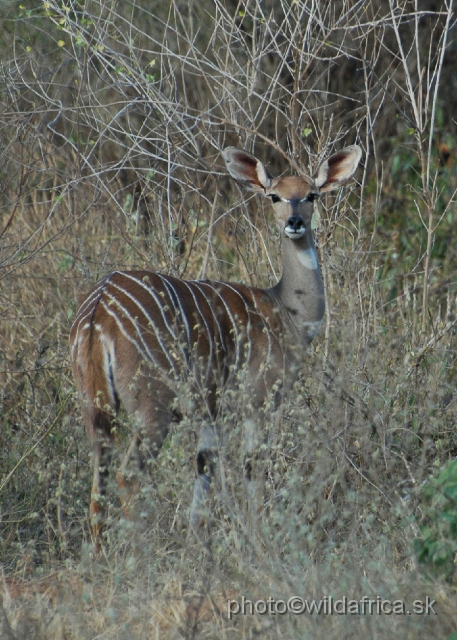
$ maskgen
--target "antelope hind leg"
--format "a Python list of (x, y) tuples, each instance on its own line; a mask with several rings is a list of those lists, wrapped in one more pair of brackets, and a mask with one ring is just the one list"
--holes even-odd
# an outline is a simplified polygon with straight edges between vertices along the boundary
[(106, 487), (108, 479), (112, 456), (112, 442), (101, 434), (96, 434), (96, 438), (94, 444), (94, 454), (93, 463), (94, 467), (93, 474), (93, 480), (91, 492), (90, 511), (90, 519), (96, 554), (101, 550), (101, 538), (105, 526), (106, 516)]
[(143, 466), (141, 463), (141, 455), (139, 449), (141, 443), (141, 439), (139, 433), (135, 432), (128, 449), (116, 474), (116, 479), (119, 491), (119, 496), (124, 514), (125, 518), (130, 521), (137, 519), (137, 505), (140, 486), (139, 480), (136, 473), (127, 472), (127, 468), (133, 455), (138, 459), (139, 471)]

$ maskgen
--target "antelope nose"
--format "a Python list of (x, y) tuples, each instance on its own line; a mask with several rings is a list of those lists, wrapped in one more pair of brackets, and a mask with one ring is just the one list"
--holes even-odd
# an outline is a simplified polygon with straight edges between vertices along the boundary
[(305, 228), (304, 226), (303, 219), (299, 216), (291, 216), (288, 220), (286, 224), (286, 228), (295, 233), (303, 232)]

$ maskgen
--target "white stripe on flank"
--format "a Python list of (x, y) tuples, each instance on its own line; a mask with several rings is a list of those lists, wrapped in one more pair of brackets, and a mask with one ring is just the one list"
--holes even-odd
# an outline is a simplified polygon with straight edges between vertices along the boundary
[[(128, 332), (125, 328), (121, 320), (118, 315), (113, 308), (109, 305), (102, 302), (102, 305), (105, 310), (115, 321), (120, 331), (124, 338), (134, 345), (144, 360), (153, 362), (156, 367), (158, 364), (154, 359), (153, 355), (148, 351), (150, 350), (145, 351), (142, 345), (138, 344), (138, 343)], [(128, 319), (132, 322), (130, 318)], [(115, 299), (112, 300), (116, 301)]]
[(234, 329), (234, 334), (236, 346), (235, 368), (238, 368), (241, 357), (241, 348), (239, 334), (236, 321), (229, 306), (222, 295), (222, 291), (226, 283), (219, 283), (215, 281), (208, 281), (203, 284), (209, 287), (215, 292), (222, 302), (226, 310), (228, 317), (229, 317)]
[(93, 291), (89, 297), (84, 300), (82, 304), (78, 310), (78, 317), (85, 313), (89, 307), (93, 307), (93, 305), (100, 296), (103, 289), (106, 283), (105, 283)]
[[(204, 281), (197, 281), (195, 280), (190, 282), (204, 297), (207, 302), (219, 335), (219, 342), (217, 342), (215, 333), (208, 330), (209, 339), (211, 340), (211, 346), (214, 347), (214, 351), (216, 366), (216, 370), (219, 374), (223, 374), (225, 356), (227, 355), (227, 351), (225, 341), (220, 323), (211, 300), (208, 296), (208, 291), (205, 291), (205, 286), (208, 286), (208, 283)], [(208, 368), (210, 365), (210, 361), (208, 361)]]
[[(223, 349), (224, 353), (227, 353), (224, 338), (219, 320), (214, 310), (213, 305), (208, 297), (206, 292), (204, 291), (204, 287), (210, 284), (206, 281), (194, 280), (190, 281), (204, 296), (207, 301), (216, 325), (218, 329), (221, 348)], [(213, 291), (213, 286), (209, 288)]]
[[(250, 358), (252, 349), (252, 345), (251, 341), (249, 337), (251, 326), (251, 312), (249, 307), (245, 299), (237, 289), (229, 283), (219, 283), (220, 285), (224, 285), (226, 288), (231, 290), (238, 295), (244, 305), (247, 316), (247, 324), (244, 328), (245, 332), (246, 340), (248, 344), (248, 352), (246, 355), (246, 362), (250, 362)], [(239, 334), (239, 330), (237, 330), (238, 336)]]
[(205, 326), (208, 338), (208, 342), (210, 349), (209, 358), (208, 356), (205, 378), (205, 382), (208, 382), (210, 378), (210, 372), (214, 351), (214, 342), (213, 337), (206, 319), (200, 307), (193, 288), (192, 283), (182, 281), (185, 286), (187, 287), (191, 294), (194, 302), (195, 308), (203, 321)]
[[(171, 335), (175, 341), (177, 337), (169, 323), (166, 316), (164, 309), (164, 302), (153, 288), (145, 283), (143, 280), (140, 280), (129, 273), (124, 271), (123, 275), (131, 280), (135, 282), (140, 286), (153, 298), (156, 303), (159, 310), (162, 316), (163, 321)], [(158, 275), (157, 273), (152, 275)], [(138, 303), (137, 301), (138, 306), (140, 306)]]
[[(123, 313), (130, 321), (135, 328), (136, 333), (148, 355), (148, 359), (153, 362), (157, 367), (157, 364), (147, 342), (144, 338), (144, 333), (152, 333), (148, 327), (142, 327), (139, 323), (137, 318), (132, 316), (128, 310), (120, 303), (116, 296), (105, 290), (105, 297), (109, 298)], [(111, 281), (110, 285), (120, 291), (135, 303), (139, 309), (143, 312), (147, 319), (150, 326), (153, 330), (160, 346), (172, 369), (177, 373), (176, 364), (172, 358), (161, 337), (160, 334), (151, 317), (140, 303), (127, 291)], [(101, 302), (106, 310), (110, 313), (110, 306), (113, 313), (110, 314), (115, 317), (113, 306), (101, 299)], [(135, 344), (139, 347), (138, 341), (130, 340)], [(125, 328), (123, 326), (123, 333), (126, 334)], [(116, 317), (119, 326), (120, 319)]]
[(187, 344), (191, 347), (191, 330), (186, 313), (182, 305), (181, 300), (179, 294), (173, 284), (169, 281), (167, 277), (160, 274), (155, 274), (161, 279), (165, 286), (168, 292), (168, 294), (173, 303), (173, 307), (175, 308), (175, 299), (179, 306), (179, 313), (185, 325), (187, 337)]

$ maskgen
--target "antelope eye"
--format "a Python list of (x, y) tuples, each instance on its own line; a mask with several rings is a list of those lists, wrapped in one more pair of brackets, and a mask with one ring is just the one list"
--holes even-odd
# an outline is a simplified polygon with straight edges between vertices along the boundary
[(309, 202), (313, 202), (318, 198), (318, 194), (314, 193), (310, 193), (307, 198), (308, 203)]
[(270, 194), (269, 196), (271, 199), (272, 203), (276, 203), (280, 202), (281, 198), (275, 194)]

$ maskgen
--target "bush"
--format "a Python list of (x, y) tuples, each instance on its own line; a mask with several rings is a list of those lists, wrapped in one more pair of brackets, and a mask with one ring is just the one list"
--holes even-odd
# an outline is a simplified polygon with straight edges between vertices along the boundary
[(420, 525), (420, 537), (414, 540), (414, 546), (419, 562), (423, 563), (425, 567), (448, 580), (452, 580), (455, 570), (455, 561), (457, 550), (457, 512), (456, 508), (457, 494), (457, 461), (454, 460), (446, 465), (440, 472), (437, 478), (431, 478), (429, 482), (424, 485), (421, 492), (420, 509), (425, 523)]

